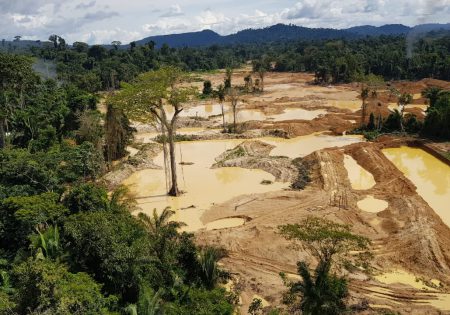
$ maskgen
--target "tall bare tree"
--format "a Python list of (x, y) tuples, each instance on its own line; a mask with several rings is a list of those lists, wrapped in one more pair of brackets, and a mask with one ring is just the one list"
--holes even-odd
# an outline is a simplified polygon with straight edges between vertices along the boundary
[(237, 114), (238, 110), (239, 94), (238, 90), (235, 88), (230, 88), (228, 91), (228, 96), (231, 106), (233, 117), (233, 132), (236, 133), (237, 131)]
[[(169, 148), (170, 168), (170, 187), (168, 194), (172, 196), (180, 196), (180, 191), (178, 188), (176, 164), (175, 145), (175, 136), (179, 114), (183, 111), (183, 104), (196, 95), (196, 89), (192, 87), (182, 87), (178, 84), (185, 80), (186, 74), (176, 67), (169, 67), (163, 67), (156, 71), (152, 71), (139, 75), (135, 81), (130, 84), (125, 84), (122, 90), (112, 97), (111, 102), (122, 108), (128, 117), (133, 120), (145, 123), (158, 122), (167, 133), (167, 139)], [(167, 115), (166, 106), (171, 106), (174, 111), (173, 116)]]
[(223, 123), (223, 127), (224, 131), (226, 129), (225, 116), (224, 104), (226, 93), (224, 86), (221, 83), (221, 86), (220, 84), (215, 92), (214, 90), (214, 95), (219, 101), (221, 109), (222, 119)]

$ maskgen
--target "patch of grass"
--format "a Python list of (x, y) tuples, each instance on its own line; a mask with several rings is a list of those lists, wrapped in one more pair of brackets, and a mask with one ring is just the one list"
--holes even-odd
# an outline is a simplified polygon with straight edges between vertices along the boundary
[(246, 154), (245, 150), (241, 147), (240, 146), (236, 148), (231, 150), (230, 151), (223, 160), (230, 160), (236, 158), (245, 156)]
[(362, 133), (366, 140), (367, 139), (369, 141), (373, 141), (377, 139), (381, 134), (380, 132), (375, 130), (376, 131), (363, 131)]
[[(184, 134), (178, 135), (179, 134), (175, 135), (175, 142), (188, 141), (192, 141), (196, 140), (196, 139), (195, 135), (182, 135)], [(163, 135), (157, 135), (159, 136), (155, 137), (155, 142), (160, 143), (168, 142), (168, 137)]]
[(441, 155), (445, 158), (450, 161), (450, 152), (442, 152)]

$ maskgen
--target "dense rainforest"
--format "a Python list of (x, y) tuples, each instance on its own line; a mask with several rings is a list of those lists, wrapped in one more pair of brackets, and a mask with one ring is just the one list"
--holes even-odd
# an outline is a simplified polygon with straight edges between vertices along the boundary
[(450, 81), (450, 35), (446, 32), (435, 32), (421, 38), (407, 40), (406, 36), (383, 36), (352, 40), (287, 41), (220, 46), (216, 45), (205, 48), (174, 48), (164, 45), (158, 50), (153, 41), (145, 45), (130, 44), (129, 48), (123, 49), (118, 43), (110, 48), (96, 45), (92, 46), (78, 42), (69, 47), (63, 41), (44, 48), (32, 47), (31, 51), (34, 56), (56, 62), (60, 78), (92, 92), (118, 86), (120, 81), (128, 81), (138, 74), (167, 64), (179, 67), (187, 71), (205, 71), (230, 67), (236, 67), (249, 60), (263, 59), (267, 61), (267, 67), (277, 71), (303, 71), (316, 72), (318, 81), (335, 83), (356, 81), (363, 75), (372, 74), (381, 76), (386, 80), (415, 80), (428, 77)]
[[(257, 69), (267, 71), (310, 71), (315, 73), (318, 83), (351, 82), (370, 74), (381, 76), (384, 80), (419, 79), (427, 77), (450, 80), (450, 39), (448, 35), (434, 34), (416, 41), (411, 55), (408, 59), (406, 38), (401, 36), (384, 36), (353, 40), (304, 41), (195, 48), (171, 48), (165, 45), (157, 49), (153, 42), (142, 46), (132, 43), (127, 50), (114, 45), (110, 48), (78, 42), (69, 47), (62, 38), (54, 35), (52, 46), (34, 47), (22, 54), (0, 53), (0, 314), (158, 314), (163, 307), (165, 314), (232, 314), (237, 297), (218, 286), (228, 275), (216, 263), (226, 253), (219, 248), (195, 246), (192, 234), (179, 231), (180, 224), (169, 220), (173, 212), (167, 208), (161, 214), (132, 216), (135, 205), (122, 187), (110, 193), (96, 182), (112, 161), (124, 157), (126, 144), (132, 139), (133, 129), (121, 109), (109, 106), (106, 115), (97, 111), (98, 91), (119, 89), (122, 82), (132, 81), (138, 74), (167, 65), (175, 66), (187, 71), (204, 71), (237, 67), (249, 60), (257, 60)], [(430, 100), (430, 107), (422, 132), (433, 137), (450, 138), (450, 95), (437, 89), (424, 92)], [(32, 69), (36, 58), (56, 63), (56, 80), (43, 78)]]
[(130, 138), (132, 130), (127, 119), (120, 110), (110, 108), (104, 116), (97, 111), (97, 96), (68, 80), (58, 83), (52, 80), (42, 80), (32, 69), (33, 60), (26, 56), (0, 54), (1, 149), (0, 154), (0, 314), (157, 314), (163, 303), (165, 314), (231, 314), (235, 297), (216, 287), (220, 278), (226, 278), (226, 274), (218, 268), (217, 261), (225, 253), (215, 248), (199, 248), (193, 242), (193, 235), (179, 231), (180, 224), (170, 221), (172, 211), (168, 209), (160, 214), (131, 216), (134, 204), (122, 187), (109, 194), (96, 180), (106, 171), (107, 161), (124, 156), (124, 147)]

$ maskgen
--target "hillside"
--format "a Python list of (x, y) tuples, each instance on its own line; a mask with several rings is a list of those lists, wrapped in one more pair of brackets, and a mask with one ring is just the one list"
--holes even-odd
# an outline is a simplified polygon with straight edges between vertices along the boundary
[(310, 28), (293, 25), (278, 24), (272, 26), (260, 29), (246, 29), (233, 34), (222, 36), (214, 32), (209, 30), (179, 34), (148, 37), (136, 42), (138, 44), (145, 44), (151, 41), (155, 42), (158, 47), (164, 44), (167, 44), (172, 47), (193, 47), (206, 46), (216, 44), (222, 45), (229, 44), (237, 44), (253, 42), (270, 42), (288, 40), (312, 40), (335, 39), (341, 38), (344, 39), (353, 39), (368, 36), (391, 35), (406, 35), (412, 28), (399, 24), (386, 25), (378, 27), (367, 25), (354, 27), (347, 29), (317, 28)]

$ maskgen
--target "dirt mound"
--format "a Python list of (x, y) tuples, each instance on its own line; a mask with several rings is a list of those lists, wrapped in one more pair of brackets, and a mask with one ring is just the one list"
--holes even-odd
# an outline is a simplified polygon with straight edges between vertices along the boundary
[(274, 146), (258, 140), (254, 141), (249, 140), (242, 143), (232, 149), (225, 152), (216, 158), (216, 163), (212, 166), (213, 168), (226, 167), (240, 167), (250, 169), (261, 169), (273, 175), (277, 181), (286, 182), (293, 182), (298, 176), (298, 169), (292, 164), (292, 160), (286, 157), (273, 157), (269, 155)]
[(110, 191), (120, 185), (127, 178), (137, 171), (145, 169), (161, 169), (161, 167), (153, 163), (153, 159), (162, 151), (162, 146), (153, 142), (148, 144), (139, 144), (135, 146), (139, 151), (133, 156), (128, 157), (127, 159), (118, 165), (112, 170), (103, 176), (101, 180), (106, 186)]
[[(414, 273), (427, 281), (438, 278), (444, 286), (450, 284), (449, 270), (450, 252), (450, 229), (417, 193), (416, 188), (381, 152), (383, 148), (407, 143), (408, 139), (383, 138), (379, 143), (360, 143), (341, 148), (327, 149), (315, 152), (303, 159), (309, 163), (312, 183), (302, 191), (287, 191), (251, 196), (241, 196), (220, 205), (216, 205), (203, 215), (202, 221), (207, 222), (230, 216), (245, 215), (253, 219), (242, 226), (233, 228), (233, 233), (221, 231), (200, 231), (195, 235), (199, 244), (214, 244), (225, 247), (230, 253), (223, 261), (224, 266), (239, 278), (239, 284), (242, 290), (242, 313), (245, 314), (253, 294), (258, 294), (275, 305), (279, 305), (284, 287), (278, 273), (283, 272), (295, 277), (297, 261), (304, 260), (314, 264), (313, 259), (300, 249), (296, 249), (277, 233), (277, 225), (299, 222), (307, 216), (312, 215), (351, 225), (354, 232), (369, 237), (373, 243), (374, 260), (372, 264), (375, 271), (399, 268)], [(423, 300), (435, 297), (402, 285), (386, 285), (370, 279), (366, 274), (350, 273), (351, 303), (365, 306), (356, 313), (371, 314), (375, 310), (368, 305), (386, 305), (387, 309), (414, 314), (440, 314), (434, 307), (423, 304)], [(358, 163), (373, 175), (376, 183), (371, 189), (361, 191), (353, 190), (343, 163), (344, 153), (352, 156)], [(369, 194), (388, 202), (388, 209), (378, 213), (363, 212), (355, 204)], [(330, 205), (330, 198), (337, 190), (346, 192), (349, 204), (345, 209)], [(266, 152), (268, 148), (260, 144), (246, 144), (257, 152)], [(250, 157), (236, 157), (233, 161)]]

